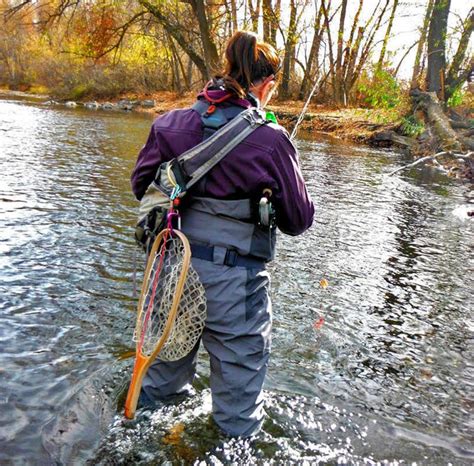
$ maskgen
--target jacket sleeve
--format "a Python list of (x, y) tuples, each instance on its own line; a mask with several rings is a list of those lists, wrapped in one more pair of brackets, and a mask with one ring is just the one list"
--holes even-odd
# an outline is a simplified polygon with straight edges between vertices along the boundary
[(157, 135), (155, 125), (152, 125), (151, 130), (146, 143), (139, 153), (137, 161), (131, 175), (131, 184), (132, 190), (137, 199), (140, 200), (145, 193), (148, 187), (154, 179), (159, 165), (165, 160), (161, 153)]
[(294, 236), (301, 234), (312, 225), (314, 214), (314, 205), (309, 195), (301, 172), (297, 150), (284, 131), (280, 133), (272, 154), (272, 165), (274, 165), (274, 172), (272, 175), (276, 184), (276, 190), (273, 200), (276, 211), (276, 220), (278, 228), (284, 233)]

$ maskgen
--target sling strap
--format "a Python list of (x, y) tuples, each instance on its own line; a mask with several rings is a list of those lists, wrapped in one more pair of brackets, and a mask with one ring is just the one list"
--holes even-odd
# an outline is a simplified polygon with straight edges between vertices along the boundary
[(196, 146), (185, 152), (170, 162), (172, 171), (182, 191), (186, 191), (196, 183), (204, 176), (215, 166), (231, 151), (254, 131), (259, 127), (267, 123), (263, 112), (256, 108), (252, 107), (241, 112), (229, 122), (215, 131), (213, 135)]

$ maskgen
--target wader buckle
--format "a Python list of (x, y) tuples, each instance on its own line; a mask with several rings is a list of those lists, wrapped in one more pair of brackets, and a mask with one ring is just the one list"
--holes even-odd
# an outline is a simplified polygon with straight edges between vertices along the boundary
[(239, 256), (239, 254), (234, 250), (227, 249), (227, 251), (224, 260), (224, 265), (232, 267), (236, 266)]

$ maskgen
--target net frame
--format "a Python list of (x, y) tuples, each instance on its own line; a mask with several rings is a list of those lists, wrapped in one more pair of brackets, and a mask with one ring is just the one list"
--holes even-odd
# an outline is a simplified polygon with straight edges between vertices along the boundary
[[(158, 355), (164, 360), (174, 360), (184, 356), (184, 350), (172, 351), (173, 344), (169, 345), (166, 351), (166, 343), (174, 337), (175, 343), (179, 334), (179, 328), (175, 328), (176, 319), (178, 315), (183, 315), (186, 306), (182, 304), (183, 294), (187, 291), (186, 284), (191, 282), (188, 278), (195, 279), (204, 290), (197, 274), (191, 266), (191, 251), (189, 242), (184, 234), (178, 230), (167, 229), (163, 230), (157, 235), (148, 259), (138, 306), (137, 320), (134, 338), (136, 342), (136, 358), (131, 381), (125, 405), (125, 416), (133, 420), (143, 380), (147, 370)], [(181, 262), (174, 264), (174, 269), (170, 272), (175, 275), (171, 285), (167, 291), (169, 297), (172, 293), (172, 305), (167, 313), (166, 322), (161, 321), (157, 337), (153, 342), (146, 341), (147, 332), (155, 326), (151, 314), (158, 286), (152, 282), (152, 296), (148, 293), (152, 279), (159, 283), (159, 275), (164, 270), (163, 265), (167, 245), (170, 240), (179, 242), (183, 250)], [(199, 328), (192, 336), (197, 342), (204, 327), (204, 316), (193, 323), (199, 324)], [(201, 314), (203, 310), (205, 316), (205, 297), (203, 303), (199, 302)], [(187, 344), (185, 350), (189, 352), (196, 343), (193, 343), (191, 348)], [(182, 269), (177, 273), (178, 268)]]

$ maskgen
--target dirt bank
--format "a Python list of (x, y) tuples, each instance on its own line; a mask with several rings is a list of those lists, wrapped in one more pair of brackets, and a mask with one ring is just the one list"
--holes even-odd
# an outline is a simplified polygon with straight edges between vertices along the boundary
[[(384, 131), (390, 131), (396, 126), (395, 122), (390, 120), (381, 112), (375, 110), (355, 108), (338, 110), (327, 108), (323, 106), (310, 105), (299, 128), (307, 134), (316, 133), (330, 134), (336, 137), (360, 143), (371, 144), (378, 143), (374, 139), (374, 134)], [(145, 111), (160, 114), (173, 109), (192, 105), (196, 97), (194, 93), (179, 95), (168, 92), (162, 92), (150, 96), (134, 95), (125, 96), (122, 98), (136, 100), (151, 99), (155, 101), (155, 107), (148, 109), (139, 108), (138, 111)], [(280, 124), (291, 132), (302, 110), (304, 103), (300, 101), (274, 101), (267, 108), (275, 113)]]

